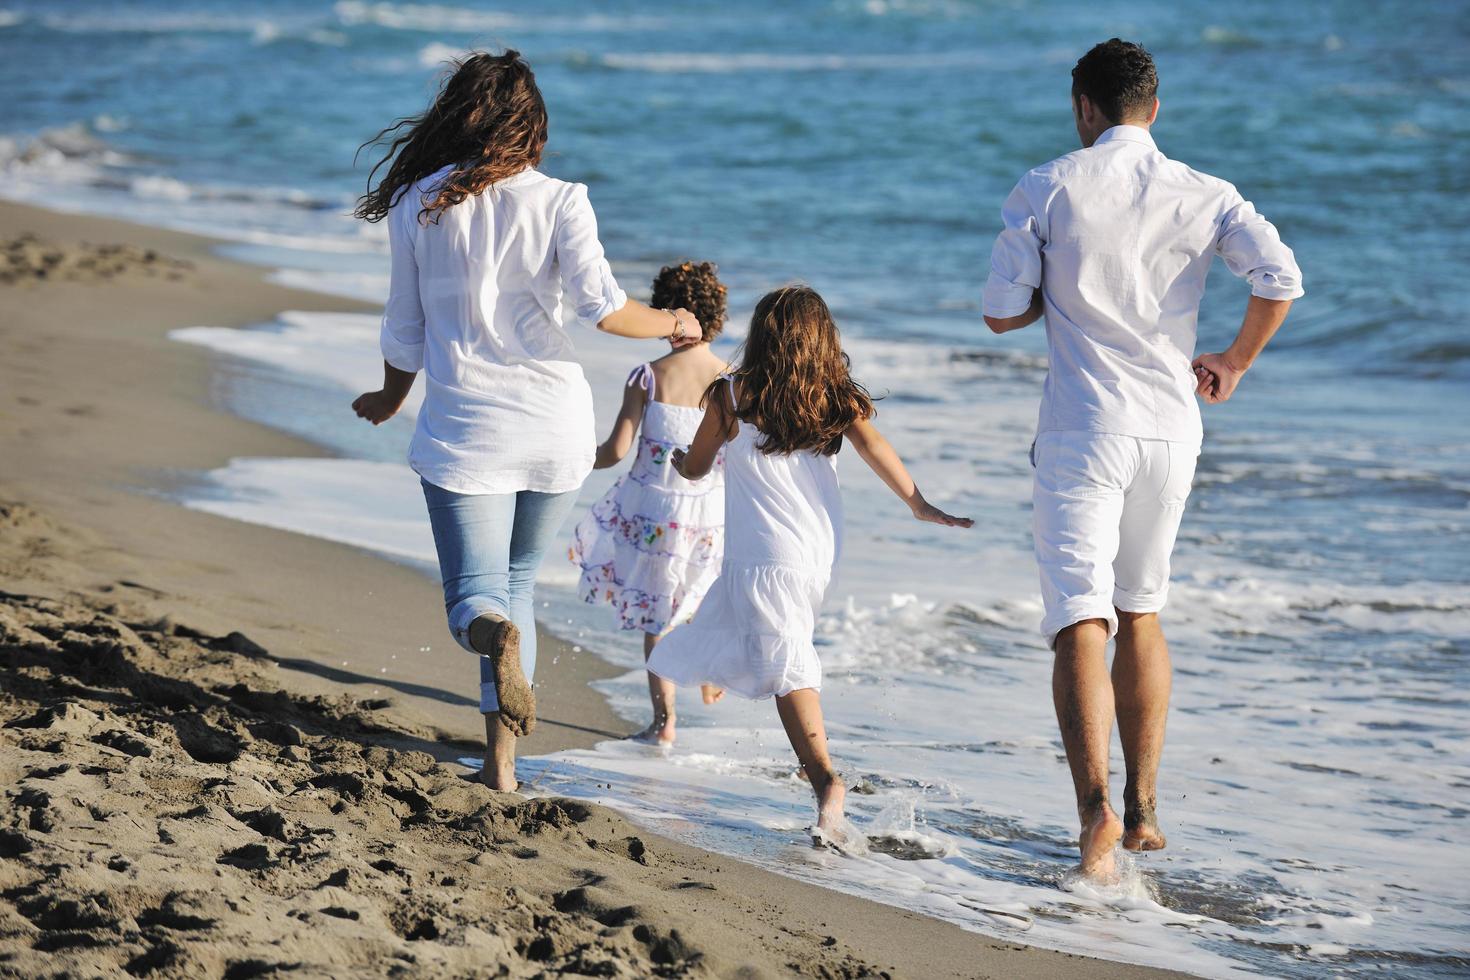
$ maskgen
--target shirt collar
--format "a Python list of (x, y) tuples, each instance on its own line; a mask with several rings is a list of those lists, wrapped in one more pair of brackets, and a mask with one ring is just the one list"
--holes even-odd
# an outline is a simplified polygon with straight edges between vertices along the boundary
[(1116, 141), (1135, 142), (1156, 150), (1156, 144), (1148, 130), (1142, 127), (1126, 124), (1120, 124), (1112, 127), (1103, 132), (1094, 142), (1094, 146)]
[(519, 172), (495, 182), (496, 186), (504, 187), (517, 185), (533, 179), (541, 174), (533, 167), (529, 167)]

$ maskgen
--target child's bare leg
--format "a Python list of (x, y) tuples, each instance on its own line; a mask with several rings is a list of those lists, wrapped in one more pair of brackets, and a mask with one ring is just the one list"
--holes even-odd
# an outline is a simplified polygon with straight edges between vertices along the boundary
[(817, 799), (818, 816), (817, 827), (823, 831), (836, 830), (844, 815), (845, 786), (833, 768), (828, 754), (827, 741), (818, 692), (808, 687), (776, 698), (778, 711), (788, 737), (804, 772), (810, 781)]
[(498, 711), (484, 714), (487, 743), (481, 777), (482, 782), (491, 788), (499, 791), (514, 792), (519, 788), (515, 770), (517, 736), (507, 728)]
[[(637, 740), (664, 745), (673, 744), (676, 736), (676, 714), (674, 708), (676, 685), (650, 672), (647, 676), (650, 696), (653, 712), (653, 719), (649, 726), (632, 737)], [(646, 662), (659, 639), (656, 634), (644, 633), (644, 656)]]
[(724, 689), (712, 684), (701, 684), (702, 701), (707, 705), (713, 704), (722, 699), (725, 693)]

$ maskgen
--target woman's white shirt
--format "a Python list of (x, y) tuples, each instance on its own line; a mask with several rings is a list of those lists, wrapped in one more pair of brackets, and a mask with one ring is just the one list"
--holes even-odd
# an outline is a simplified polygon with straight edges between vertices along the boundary
[(387, 218), (392, 259), (390, 289), (380, 332), (384, 360), (403, 371), (424, 371), (425, 392), (409, 454), (409, 465), (428, 482), (457, 493), (561, 492), (578, 488), (592, 468), (596, 448), (592, 397), (561, 315), (564, 297), (578, 319), (593, 327), (627, 302), (607, 263), (585, 187), (526, 170), (442, 212), (436, 222), (419, 218), (423, 205), (449, 167), (414, 184), (393, 206)]

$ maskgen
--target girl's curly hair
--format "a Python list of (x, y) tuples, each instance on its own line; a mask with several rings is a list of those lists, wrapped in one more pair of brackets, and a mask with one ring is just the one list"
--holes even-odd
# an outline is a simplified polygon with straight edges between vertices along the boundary
[[(735, 416), (755, 426), (762, 435), (758, 447), (765, 454), (784, 454), (808, 450), (829, 456), (840, 451), (843, 433), (855, 422), (876, 415), (875, 403), (865, 387), (851, 377), (849, 358), (842, 349), (839, 331), (825, 301), (816, 291), (805, 285), (792, 285), (768, 293), (756, 305), (738, 369), (734, 373), (739, 393)], [(718, 379), (706, 393), (707, 404), (721, 398), (728, 405), (728, 394), (719, 390), (726, 382)]]
[(726, 317), (727, 289), (719, 280), (717, 267), (711, 262), (694, 263), (686, 260), (680, 264), (662, 268), (653, 282), (650, 306), (662, 309), (686, 309), (696, 316), (702, 328), (702, 339), (706, 342), (712, 341), (723, 329)]
[[(449, 165), (454, 168), (429, 192), (418, 215), (421, 220), (437, 221), (443, 212), (494, 184), (540, 163), (548, 132), (547, 111), (529, 64), (513, 49), (498, 56), (476, 51), (455, 62), (433, 103), (419, 116), (401, 119), (358, 148), (387, 144), (387, 151), (369, 173), (368, 190), (359, 200), (353, 215), (371, 222), (384, 219), (403, 192), (418, 181)], [(372, 179), (386, 163), (388, 172), (375, 187)]]

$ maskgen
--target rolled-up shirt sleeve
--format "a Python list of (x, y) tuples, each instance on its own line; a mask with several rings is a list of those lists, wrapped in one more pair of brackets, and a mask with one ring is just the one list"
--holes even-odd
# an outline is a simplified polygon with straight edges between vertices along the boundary
[(1003, 228), (992, 249), (989, 274), (984, 289), (982, 306), (984, 315), (999, 318), (1018, 316), (1030, 308), (1035, 290), (1040, 288), (1042, 280), (1042, 249), (1045, 244), (1039, 220), (1023, 180), (1013, 189), (1002, 209)]
[(578, 319), (591, 326), (595, 326), (608, 316), (622, 308), (628, 300), (626, 294), (617, 284), (598, 237), (596, 219), (584, 185), (574, 183), (565, 200), (556, 232), (556, 250), (559, 271), (566, 296)]
[(1304, 295), (1302, 276), (1291, 249), (1282, 242), (1275, 227), (1255, 210), (1252, 204), (1236, 194), (1222, 216), (1215, 249), (1232, 273), (1248, 281), (1254, 296), (1274, 300), (1293, 300)]
[(420, 294), (418, 268), (414, 250), (418, 217), (417, 195), (410, 191), (395, 204), (387, 217), (391, 257), (390, 286), (380, 330), (380, 346), (384, 359), (395, 368), (412, 373), (422, 370), (425, 329), (425, 317)]

